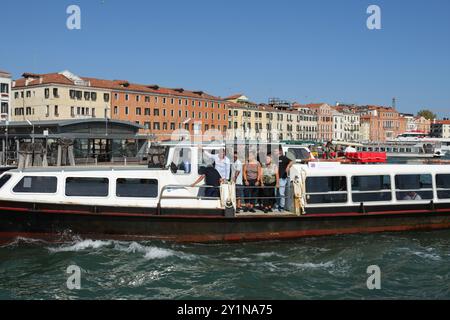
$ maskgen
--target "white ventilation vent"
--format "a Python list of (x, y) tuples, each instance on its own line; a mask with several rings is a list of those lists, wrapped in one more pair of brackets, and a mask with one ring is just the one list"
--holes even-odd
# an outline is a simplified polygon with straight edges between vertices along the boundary
[(89, 81), (87, 81), (83, 80), (83, 79), (67, 70), (61, 72), (58, 74), (62, 75), (71, 81), (76, 85), (83, 86), (90, 86), (90, 85)]

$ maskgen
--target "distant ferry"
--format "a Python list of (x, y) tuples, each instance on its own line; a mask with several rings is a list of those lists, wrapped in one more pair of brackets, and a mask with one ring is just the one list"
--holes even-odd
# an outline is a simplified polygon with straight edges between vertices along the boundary
[(446, 154), (450, 154), (450, 139), (448, 138), (441, 138), (431, 137), (425, 134), (426, 133), (416, 132), (407, 132), (400, 135), (395, 139), (389, 141), (396, 142), (419, 142), (424, 143), (429, 142), (434, 143), (438, 143), (442, 152)]
[(446, 155), (446, 151), (443, 150), (440, 142), (434, 141), (430, 141), (426, 140), (416, 141), (399, 140), (397, 141), (391, 141), (379, 143), (365, 143), (357, 147), (357, 151), (370, 152), (386, 152), (388, 157), (413, 158), (438, 158), (442, 157)]
[[(199, 156), (203, 150), (194, 145), (169, 146), (165, 153), (165, 161), (159, 169), (156, 163), (162, 159), (156, 155), (152, 168), (58, 168), (14, 170), (3, 173), (0, 177), (0, 240), (5, 243), (17, 237), (64, 241), (72, 235), (94, 239), (143, 240), (165, 240), (183, 242), (215, 242), (290, 239), (312, 236), (398, 231), (443, 229), (450, 228), (450, 165), (349, 165), (334, 163), (311, 162), (307, 164), (294, 164), (290, 170), (291, 183), (287, 209), (281, 212), (264, 213), (260, 211), (253, 213), (236, 213), (236, 188), (234, 184), (224, 183), (219, 188), (221, 197), (215, 198), (205, 197), (200, 190), (210, 186), (190, 187), (198, 177), (199, 168), (204, 166)], [(191, 165), (181, 168), (179, 159), (187, 160)]]

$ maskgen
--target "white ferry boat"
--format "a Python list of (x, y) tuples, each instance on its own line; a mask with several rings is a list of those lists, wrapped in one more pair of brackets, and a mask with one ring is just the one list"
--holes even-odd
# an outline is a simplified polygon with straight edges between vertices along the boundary
[[(394, 231), (444, 229), (450, 227), (450, 165), (353, 165), (313, 162), (307, 164), (293, 164), (290, 173), (291, 180), (286, 211), (267, 213), (236, 213), (236, 185), (227, 182), (220, 186), (220, 196), (216, 198), (202, 196), (201, 189), (210, 186), (190, 187), (198, 177), (202, 150), (195, 146), (169, 147), (164, 165), (160, 168), (113, 168), (59, 168), (12, 170), (0, 175), (0, 241), (7, 242), (17, 237), (27, 237), (63, 241), (72, 235), (97, 239), (112, 239), (131, 240), (152, 239), (191, 242), (209, 242), (290, 239), (311, 236)], [(191, 165), (179, 170), (181, 162), (188, 159)]]

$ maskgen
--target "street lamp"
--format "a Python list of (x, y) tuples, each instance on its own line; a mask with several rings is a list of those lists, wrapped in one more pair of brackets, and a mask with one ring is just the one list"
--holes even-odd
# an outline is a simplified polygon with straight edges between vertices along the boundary
[(106, 131), (105, 135), (108, 136), (108, 112), (109, 108), (110, 107), (106, 106), (104, 111), (106, 112), (104, 112), (105, 118), (105, 127)]
[(30, 120), (26, 119), (27, 123), (31, 126), (32, 126), (32, 143), (34, 146), (35, 138), (35, 129), (34, 125)]

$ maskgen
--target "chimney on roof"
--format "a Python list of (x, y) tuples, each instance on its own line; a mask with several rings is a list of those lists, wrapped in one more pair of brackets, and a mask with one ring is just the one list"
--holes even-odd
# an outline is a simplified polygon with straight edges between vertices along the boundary
[(154, 90), (158, 90), (160, 87), (157, 85), (151, 85), (147, 86), (147, 87)]
[(205, 93), (202, 91), (193, 91), (193, 93), (201, 96)]
[(182, 88), (176, 88), (172, 90), (182, 93), (184, 92), (184, 89)]

